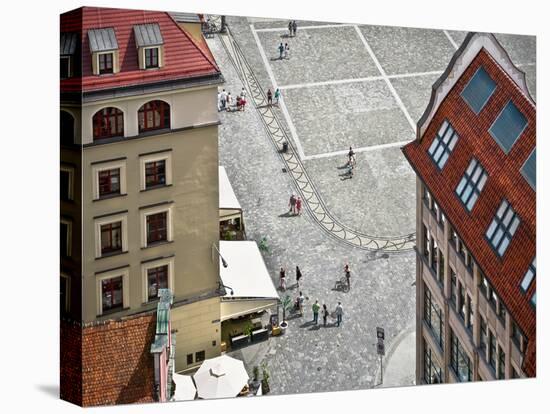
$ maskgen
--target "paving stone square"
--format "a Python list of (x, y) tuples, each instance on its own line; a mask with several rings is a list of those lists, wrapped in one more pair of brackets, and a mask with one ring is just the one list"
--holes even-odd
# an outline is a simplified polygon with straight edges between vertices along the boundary
[[(359, 37), (354, 27), (345, 26), (314, 29), (298, 29), (296, 37), (287, 38), (288, 31), (262, 32), (257, 33), (273, 71), (275, 79), (278, 85), (287, 85), (366, 77), (380, 75)], [(289, 58), (280, 60), (278, 47), (281, 42), (289, 44), (290, 50)]]
[(394, 78), (390, 80), (392, 84), (414, 122), (418, 122), (429, 102), (433, 85), (440, 75), (441, 74), (436, 74), (432, 75), (427, 75), (410, 77)]
[(397, 104), (386, 83), (382, 80), (338, 84), (283, 90), (284, 99), (306, 156), (333, 152), (353, 146), (357, 148), (405, 141), (414, 138), (414, 133), (404, 114)]
[(382, 26), (361, 26), (361, 30), (387, 75), (413, 73), (433, 71), (443, 71), (448, 64), (455, 50), (443, 31), (439, 30)]

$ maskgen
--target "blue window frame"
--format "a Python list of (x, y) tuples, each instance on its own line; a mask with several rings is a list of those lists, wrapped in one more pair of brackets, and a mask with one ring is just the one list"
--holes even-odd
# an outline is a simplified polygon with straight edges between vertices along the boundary
[(528, 122), (526, 118), (520, 110), (514, 105), (512, 101), (509, 101), (503, 109), (490, 128), (489, 131), (492, 136), (495, 140), (506, 153), (508, 153), (518, 138), (527, 126)]
[(499, 256), (503, 256), (520, 222), (519, 218), (507, 200), (504, 199), (501, 204), (486, 233), (486, 237)]
[(443, 168), (455, 146), (458, 139), (458, 135), (455, 131), (450, 123), (446, 120), (444, 120), (428, 151), (429, 154), (440, 170)]
[(521, 283), (521, 288), (524, 293), (528, 290), (533, 280), (535, 279), (536, 275), (536, 258), (534, 258), (532, 262), (529, 266), (527, 271)]
[(487, 180), (488, 175), (479, 162), (479, 161), (473, 158), (464, 174), (455, 191), (468, 211), (471, 211), (481, 192)]
[(496, 88), (496, 84), (483, 67), (480, 67), (472, 77), (462, 92), (461, 95), (473, 111), (477, 114), (481, 111), (492, 95)]
[(536, 147), (530, 155), (523, 166), (521, 170), (522, 174), (526, 180), (535, 191), (536, 187)]

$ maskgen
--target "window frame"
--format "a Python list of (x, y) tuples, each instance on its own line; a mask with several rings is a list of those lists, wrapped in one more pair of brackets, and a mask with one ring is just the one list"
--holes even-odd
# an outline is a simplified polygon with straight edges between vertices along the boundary
[[(97, 316), (99, 316), (123, 311), (129, 308), (129, 267), (124, 268), (100, 273), (101, 274), (96, 274), (96, 308)], [(111, 310), (103, 311), (103, 298), (102, 281), (108, 279), (112, 279), (118, 277), (122, 277), (122, 307)]]
[[(70, 302), (71, 302), (70, 298), (71, 294), (70, 295), (71, 289), (71, 279), (69, 275), (63, 272), (60, 272), (60, 278), (64, 280), (65, 282), (65, 290), (66, 288), (65, 297), (65, 302), (63, 305), (63, 310), (66, 314), (70, 312)], [(61, 294), (61, 285), (60, 287), (60, 296)]]
[[(423, 377), (425, 384), (435, 384), (442, 383), (443, 370), (438, 363), (435, 357), (434, 359), (434, 354), (429, 346), (423, 338), (424, 354), (424, 362), (423, 369), (424, 373)], [(433, 382), (433, 377), (439, 378), (438, 382)], [(429, 368), (429, 372), (426, 371), (426, 368)]]
[[(433, 296), (426, 283), (424, 283), (424, 288), (423, 319), (429, 328), (432, 335), (440, 349), (444, 351), (445, 343), (445, 325), (443, 311), (442, 307), (434, 300)], [(435, 321), (432, 320), (435, 313)]]
[[(450, 361), (450, 365), (451, 369), (455, 375), (458, 382), (471, 382), (473, 375), (473, 365), (472, 360), (461, 343), (459, 339), (451, 328), (451, 344)], [(461, 377), (460, 368), (461, 368), (460, 359), (461, 357), (468, 370), (468, 377), (466, 381)]]
[[(62, 257), (67, 258), (71, 257), (72, 253), (72, 243), (73, 223), (71, 219), (67, 217), (61, 217), (60, 220), (60, 224), (64, 224), (65, 225), (67, 229), (66, 240), (65, 239), (66, 245), (66, 251), (64, 255), (64, 253), (60, 251)], [(60, 242), (61, 240), (61, 233), (60, 235)], [(60, 245), (60, 249), (61, 251), (61, 243)], [(60, 234), (61, 232), (61, 227), (60, 229)]]
[[(441, 171), (446, 164), (460, 138), (458, 134), (448, 119), (444, 119), (427, 151), (430, 158), (435, 164), (438, 170)], [(450, 133), (447, 144), (444, 142), (444, 138)], [(442, 160), (446, 153), (446, 157), (442, 163)], [(441, 151), (437, 157), (436, 156), (441, 148)], [(445, 123), (447, 123), (446, 127), (444, 128)], [(442, 165), (440, 166), (441, 161)]]
[[(164, 151), (155, 152), (154, 154), (144, 155), (140, 155), (140, 190), (145, 191), (152, 190), (158, 188), (162, 188), (167, 186), (171, 186), (173, 181), (172, 166), (172, 150), (162, 150)], [(163, 160), (165, 163), (165, 183), (148, 187), (147, 188), (146, 169), (146, 164), (153, 162), (158, 162)]]
[[(121, 160), (102, 162), (94, 164), (92, 169), (93, 185), (93, 200), (100, 200), (123, 196), (127, 195), (126, 165), (126, 159)], [(115, 169), (119, 169), (119, 185), (120, 189), (118, 194), (114, 193), (113, 194), (105, 195), (100, 196), (100, 183), (99, 174), (105, 171), (112, 170)]]
[[(75, 168), (71, 166), (65, 164), (61, 164), (60, 168), (60, 172), (63, 172), (68, 174), (68, 182), (67, 197), (66, 199), (62, 197), (62, 192), (60, 187), (60, 199), (63, 201), (74, 201), (74, 184)], [(60, 186), (61, 188), (61, 183)]]
[[(529, 265), (527, 270), (525, 274), (520, 283), (520, 289), (525, 295), (533, 283), (536, 279), (536, 256), (535, 256)], [(527, 285), (525, 288), (524, 285), (527, 281)], [(527, 276), (530, 274), (530, 277)]]
[[(143, 56), (144, 68), (147, 69), (156, 69), (160, 68), (160, 59), (161, 51), (159, 46), (153, 46), (151, 47), (144, 47), (143, 50)], [(149, 65), (148, 52), (153, 52), (151, 51), (156, 50), (156, 65)]]
[[(154, 99), (143, 103), (138, 110), (138, 120), (137, 124), (138, 128), (138, 133), (140, 134), (152, 131), (161, 130), (167, 130), (171, 129), (172, 118), (171, 113), (171, 105), (166, 101), (159, 99)], [(155, 127), (155, 111), (159, 111), (159, 125)], [(153, 126), (148, 126), (148, 114), (151, 113)], [(141, 124), (141, 118), (143, 118), (143, 127)]]
[[(100, 225), (101, 239), (101, 253), (102, 257), (110, 256), (122, 253), (123, 249), (122, 240), (123, 224), (121, 220), (107, 223)], [(103, 242), (103, 234), (109, 232), (109, 248), (105, 247), (102, 242)], [(113, 236), (117, 234), (116, 231), (117, 229), (121, 237), (118, 241), (118, 247), (112, 247), (117, 243), (114, 243)], [(107, 232), (103, 229), (108, 227)]]
[[(99, 75), (111, 74), (115, 74), (115, 55), (114, 51), (108, 51), (104, 52), (97, 52), (97, 69)], [(110, 66), (106, 66), (106, 59), (110, 54)], [(104, 68), (102, 70), (102, 64), (104, 64)]]
[[(521, 136), (525, 131), (529, 124), (529, 121), (525, 115), (514, 103), (512, 99), (509, 99), (497, 116), (489, 128), (488, 131), (491, 136), (501, 149), (502, 149), (505, 154), (509, 154), (515, 144)], [(495, 125), (500, 119), (504, 112), (509, 106), (511, 104), (525, 119), (525, 124), (516, 137), (511, 145), (508, 149), (505, 148), (503, 143), (501, 143), (499, 138), (496, 137), (492, 130)]]
[[(521, 224), (521, 219), (508, 200), (504, 198), (500, 204), (491, 221), (484, 235), (485, 239), (498, 257), (503, 258), (510, 245), (517, 230)], [(512, 215), (507, 225), (504, 223), (511, 211)], [(500, 253), (503, 243), (507, 238), (508, 242), (504, 247), (504, 251)], [(511, 232), (511, 230), (516, 222), (515, 228)], [(500, 232), (500, 238), (496, 235)], [(503, 210), (502, 214), (498, 213)], [(489, 231), (493, 228), (492, 232)]]
[[(173, 203), (167, 203), (156, 207), (147, 208), (143, 208), (140, 213), (141, 217), (141, 248), (147, 248), (166, 243), (173, 242)], [(162, 241), (158, 241), (153, 243), (148, 243), (148, 236), (147, 217), (155, 214), (162, 213), (166, 211), (167, 229), (166, 228), (167, 235), (167, 239)]]
[[(479, 115), (490, 99), (493, 95), (497, 88), (497, 84), (496, 83), (482, 65), (480, 65), (474, 74), (470, 79), (460, 94), (462, 98), (476, 115)], [(464, 95), (465, 92), (469, 87), (471, 83), (481, 70), (490, 78), (494, 85), (491, 91), (477, 112), (472, 105)]]
[[(124, 111), (117, 107), (113, 106), (108, 106), (98, 109), (92, 116), (92, 138), (93, 142), (99, 141), (111, 138), (124, 137), (125, 125), (125, 115)], [(110, 132), (112, 122), (115, 122), (115, 132)], [(104, 133), (105, 129), (103, 124), (107, 124), (108, 133)]]
[[(61, 80), (68, 79), (72, 77), (72, 68), (71, 55), (60, 55), (60, 78)], [(62, 68), (63, 70), (63, 61), (66, 61), (66, 65), (67, 75), (64, 78)]]
[[(459, 199), (466, 210), (470, 214), (475, 206), (489, 178), (488, 174), (481, 163), (476, 158), (472, 158), (468, 165), (455, 189), (455, 194)], [(478, 174), (477, 179), (473, 180), (476, 174)], [(467, 193), (467, 190), (469, 190), (468, 196), (464, 197)], [(471, 200), (473, 200), (473, 202), (470, 207)]]
[[(128, 239), (127, 212), (125, 212), (94, 219), (95, 235), (95, 258), (98, 259), (105, 257), (109, 257), (114, 255), (128, 253)], [(118, 252), (109, 254), (103, 254), (101, 246), (101, 226), (113, 223), (121, 221), (122, 245), (122, 250)]]
[(144, 304), (156, 301), (158, 300), (158, 297), (151, 299), (149, 295), (148, 271), (151, 269), (166, 266), (168, 272), (167, 276), (167, 280), (168, 288), (174, 292), (175, 256), (168, 257), (144, 262), (141, 263), (142, 285), (142, 301)]

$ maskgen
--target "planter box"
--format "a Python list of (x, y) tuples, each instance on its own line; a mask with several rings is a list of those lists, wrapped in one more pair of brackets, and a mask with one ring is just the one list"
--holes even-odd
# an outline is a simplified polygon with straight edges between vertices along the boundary
[(247, 335), (240, 335), (231, 338), (231, 343), (233, 348), (240, 347), (238, 346), (243, 346), (249, 343), (249, 336)]
[(268, 338), (268, 330), (264, 328), (259, 328), (261, 329), (254, 330), (252, 333), (252, 341), (257, 342), (263, 340), (267, 340)]

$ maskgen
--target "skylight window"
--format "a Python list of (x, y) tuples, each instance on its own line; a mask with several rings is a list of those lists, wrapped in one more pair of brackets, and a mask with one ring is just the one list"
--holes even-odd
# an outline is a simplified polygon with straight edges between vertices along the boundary
[(532, 262), (529, 266), (527, 271), (521, 283), (521, 288), (524, 293), (528, 290), (533, 280), (535, 279), (536, 275), (536, 258), (534, 258)]
[(483, 188), (488, 177), (486, 172), (479, 162), (474, 157), (471, 161), (456, 189), (456, 193), (468, 211), (471, 211)]
[(509, 101), (497, 118), (489, 130), (490, 133), (503, 150), (508, 153), (518, 138), (524, 130), (528, 123), (527, 119), (511, 101)]
[(536, 147), (526, 161), (521, 170), (521, 172), (524, 177), (533, 189), (534, 191), (536, 188)]
[(458, 135), (449, 122), (445, 120), (436, 135), (428, 151), (429, 154), (440, 170), (443, 168), (455, 146), (458, 139)]
[(499, 256), (503, 256), (520, 222), (519, 218), (507, 200), (503, 200), (486, 233), (486, 237)]
[(483, 108), (493, 93), (496, 88), (496, 84), (482, 66), (480, 67), (473, 76), (463, 91), (461, 95), (475, 113), (478, 114)]

